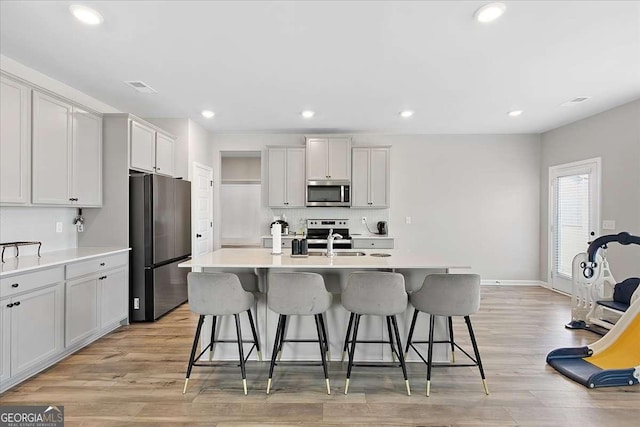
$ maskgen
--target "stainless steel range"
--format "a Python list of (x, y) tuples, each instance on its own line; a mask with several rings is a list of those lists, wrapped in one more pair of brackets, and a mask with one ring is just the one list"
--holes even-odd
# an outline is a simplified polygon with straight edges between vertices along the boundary
[(308, 245), (309, 249), (327, 249), (327, 243), (330, 230), (334, 233), (340, 234), (343, 238), (334, 240), (334, 249), (352, 249), (352, 240), (349, 231), (349, 220), (345, 219), (307, 219), (307, 231)]

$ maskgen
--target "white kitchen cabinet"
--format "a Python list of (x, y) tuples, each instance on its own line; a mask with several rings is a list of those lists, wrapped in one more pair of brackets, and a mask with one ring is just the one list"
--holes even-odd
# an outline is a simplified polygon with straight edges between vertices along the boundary
[(63, 349), (64, 301), (64, 287), (61, 282), (41, 289), (13, 297), (7, 305), (10, 311), (11, 349), (11, 377), (16, 375), (55, 355)]
[(33, 90), (32, 124), (33, 134), (32, 144), (33, 154), (32, 170), (33, 188), (33, 204), (61, 205), (90, 207), (97, 207), (102, 205), (102, 117), (84, 110), (62, 100)]
[(99, 286), (100, 276), (95, 275), (90, 277), (66, 282), (65, 337), (65, 346), (68, 347), (85, 338), (89, 337), (97, 331), (99, 327)]
[(31, 89), (27, 86), (1, 75), (0, 80), (0, 198), (0, 204), (22, 205), (30, 203), (31, 148)]
[(351, 140), (347, 137), (323, 138), (314, 138), (306, 138), (307, 156), (306, 162), (307, 168), (307, 180), (317, 181), (336, 180), (350, 180), (351, 176)]
[(73, 142), (72, 197), (76, 199), (73, 204), (85, 207), (98, 207), (102, 205), (102, 117), (79, 108), (73, 107)]
[(174, 140), (160, 133), (156, 133), (156, 154), (155, 169), (156, 173), (170, 176), (174, 176)]
[(10, 369), (11, 347), (10, 343), (11, 337), (11, 326), (10, 317), (11, 313), (9, 305), (10, 303), (10, 298), (0, 300), (0, 378), (0, 383), (4, 382), (10, 378)]
[(128, 270), (125, 266), (105, 273), (102, 277), (105, 277), (100, 282), (100, 327), (103, 328), (111, 325), (128, 317)]
[(268, 194), (270, 207), (293, 208), (301, 208), (305, 206), (305, 149), (302, 147), (269, 147), (268, 152)]
[[(291, 248), (293, 239), (293, 237), (286, 237), (282, 236), (281, 238), (281, 242), (282, 248)], [(264, 237), (263, 236), (262, 241), (263, 248), (272, 248), (273, 244), (273, 238), (271, 237)]]
[(374, 237), (372, 238), (353, 238), (353, 249), (394, 249), (394, 238)]
[(389, 186), (390, 147), (353, 147), (353, 174), (351, 183), (352, 207), (361, 208), (388, 208), (390, 199)]
[(149, 125), (141, 123), (137, 120), (130, 120), (130, 168), (144, 172), (164, 174), (172, 177), (174, 173), (174, 139), (158, 131)]

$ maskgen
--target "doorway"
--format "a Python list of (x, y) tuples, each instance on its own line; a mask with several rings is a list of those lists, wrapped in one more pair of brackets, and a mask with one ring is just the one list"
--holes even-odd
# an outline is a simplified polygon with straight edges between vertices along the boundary
[(549, 262), (550, 270), (548, 279), (552, 288), (568, 294), (572, 292), (572, 260), (578, 253), (586, 252), (589, 242), (599, 235), (600, 189), (601, 158), (595, 158), (578, 162), (550, 167), (549, 172), (550, 191), (549, 196)]
[(192, 256), (195, 257), (206, 253), (212, 251), (213, 247), (213, 169), (193, 161), (192, 198), (192, 230), (193, 236), (192, 243)]

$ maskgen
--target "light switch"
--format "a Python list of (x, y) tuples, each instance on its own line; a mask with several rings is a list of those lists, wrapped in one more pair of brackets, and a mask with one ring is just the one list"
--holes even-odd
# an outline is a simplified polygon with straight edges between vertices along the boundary
[(63, 229), (63, 223), (61, 222), (56, 222), (56, 232), (58, 233), (62, 233)]
[(605, 230), (615, 230), (616, 227), (615, 220), (603, 220), (602, 225), (602, 229)]
[(406, 216), (405, 219), (405, 224), (411, 224), (411, 218), (410, 216)]

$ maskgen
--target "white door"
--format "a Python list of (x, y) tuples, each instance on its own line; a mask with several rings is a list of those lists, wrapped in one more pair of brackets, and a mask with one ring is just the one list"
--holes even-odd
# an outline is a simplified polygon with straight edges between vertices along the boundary
[(550, 222), (549, 255), (550, 276), (549, 281), (553, 288), (570, 294), (572, 290), (572, 260), (578, 253), (586, 252), (589, 243), (599, 235), (599, 218), (600, 158), (551, 167), (549, 171), (550, 190), (549, 213)]
[(213, 243), (213, 170), (209, 167), (193, 162), (193, 168), (192, 191), (192, 214), (193, 218), (192, 222), (193, 244), (192, 256), (197, 256), (212, 251)]

